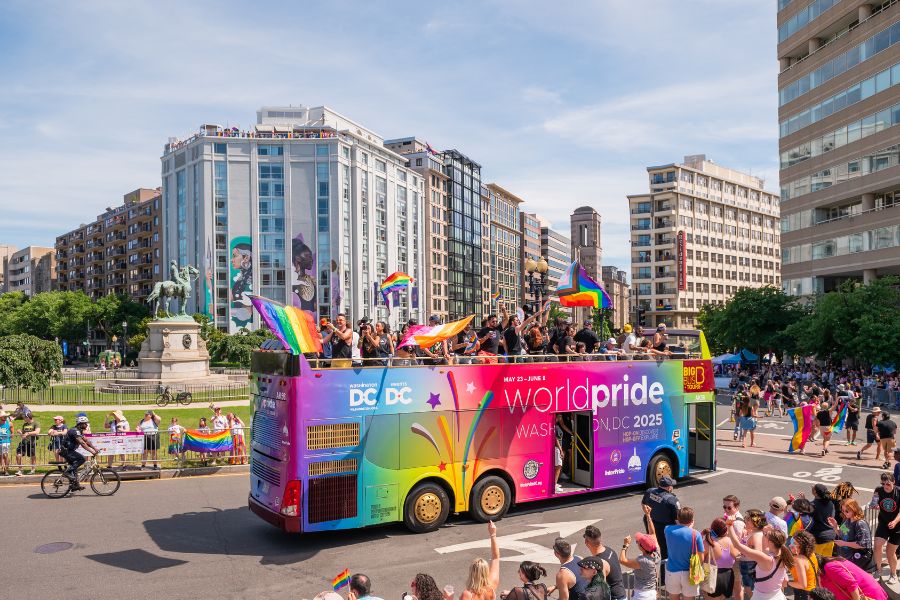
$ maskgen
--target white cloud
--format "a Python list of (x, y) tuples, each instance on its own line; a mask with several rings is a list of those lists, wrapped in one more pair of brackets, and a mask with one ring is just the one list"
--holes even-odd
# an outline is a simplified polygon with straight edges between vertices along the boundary
[(546, 89), (540, 86), (527, 86), (522, 92), (522, 100), (527, 103), (544, 104), (552, 104), (557, 105), (562, 103), (562, 98), (559, 92)]

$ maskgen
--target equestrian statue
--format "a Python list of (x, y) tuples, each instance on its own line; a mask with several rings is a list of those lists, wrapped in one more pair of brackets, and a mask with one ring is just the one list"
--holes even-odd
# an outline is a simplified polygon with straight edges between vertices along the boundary
[(180, 306), (179, 316), (186, 316), (186, 308), (187, 300), (191, 297), (192, 287), (191, 282), (199, 279), (199, 270), (191, 265), (179, 268), (176, 260), (171, 260), (170, 265), (170, 276), (172, 280), (157, 282), (147, 299), (147, 303), (153, 303), (153, 314), (155, 318), (160, 318), (159, 311), (161, 303), (163, 308), (164, 317), (170, 317), (169, 304), (172, 298), (178, 298)]

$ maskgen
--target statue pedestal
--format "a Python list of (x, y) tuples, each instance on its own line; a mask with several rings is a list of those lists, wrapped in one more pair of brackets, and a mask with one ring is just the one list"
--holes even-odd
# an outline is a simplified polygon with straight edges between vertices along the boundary
[(191, 317), (177, 318), (149, 322), (147, 339), (143, 342), (139, 356), (138, 375), (139, 379), (157, 380), (162, 383), (173, 381), (197, 380), (210, 378), (209, 355), (205, 343), (200, 337), (200, 326)]

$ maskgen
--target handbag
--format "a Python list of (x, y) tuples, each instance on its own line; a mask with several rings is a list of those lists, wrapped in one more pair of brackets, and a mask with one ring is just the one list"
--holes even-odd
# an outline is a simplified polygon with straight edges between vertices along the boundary
[(689, 569), (688, 580), (691, 585), (700, 585), (704, 580), (706, 573), (703, 564), (702, 555), (697, 551), (696, 532), (692, 527), (691, 531), (692, 543), (692, 551), (689, 563)]
[(704, 563), (705, 578), (702, 585), (701, 590), (711, 595), (715, 592), (717, 585), (718, 568), (713, 559), (713, 553), (711, 547), (709, 550), (709, 558), (708, 562)]

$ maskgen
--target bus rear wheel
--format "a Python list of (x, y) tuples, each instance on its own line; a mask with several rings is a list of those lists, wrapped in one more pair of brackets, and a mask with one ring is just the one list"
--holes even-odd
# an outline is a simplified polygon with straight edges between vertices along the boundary
[(404, 525), (414, 533), (424, 533), (436, 530), (446, 521), (450, 510), (450, 500), (448, 495), (442, 487), (434, 483), (425, 482), (418, 485), (408, 494), (404, 506)]
[(647, 477), (647, 484), (652, 487), (658, 487), (661, 477), (669, 477), (675, 480), (675, 466), (671, 458), (667, 454), (661, 453), (653, 457), (648, 466)]
[(507, 512), (511, 503), (511, 495), (509, 487), (505, 480), (497, 476), (488, 476), (478, 481), (472, 489), (469, 512), (476, 521), (483, 522), (500, 520)]

